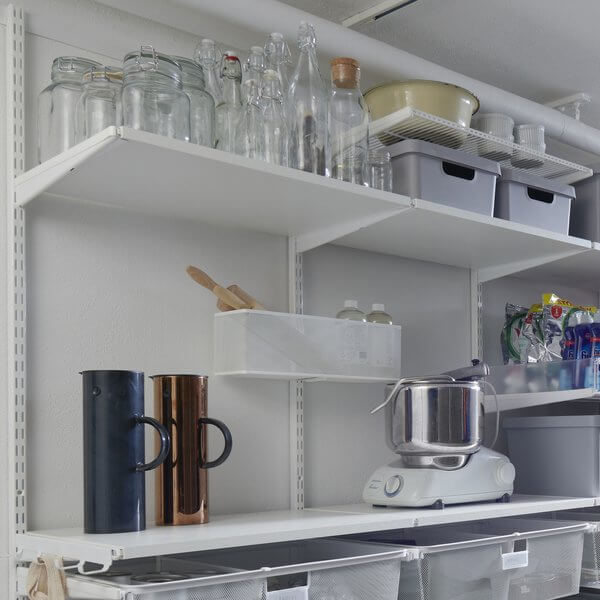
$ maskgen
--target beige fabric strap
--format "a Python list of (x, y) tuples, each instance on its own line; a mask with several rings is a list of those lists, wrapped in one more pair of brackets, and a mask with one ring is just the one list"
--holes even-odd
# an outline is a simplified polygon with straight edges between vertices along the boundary
[(54, 555), (42, 554), (36, 561), (32, 562), (29, 569), (26, 582), (26, 588), (29, 600), (67, 600), (66, 583), (62, 559)]

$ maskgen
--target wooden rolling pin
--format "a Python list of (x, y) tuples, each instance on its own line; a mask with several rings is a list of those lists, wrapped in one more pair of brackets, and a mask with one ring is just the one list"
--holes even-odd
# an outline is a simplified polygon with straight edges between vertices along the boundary
[(222, 301), (235, 309), (245, 309), (252, 307), (231, 291), (217, 284), (211, 277), (199, 268), (189, 265), (186, 270), (189, 276), (195, 281), (210, 291)]
[[(237, 285), (233, 284), (226, 288), (233, 293), (244, 302), (252, 309), (261, 310), (265, 310), (265, 307), (257, 300)], [(222, 312), (227, 311), (234, 310), (234, 307), (225, 302), (220, 297), (217, 303), (217, 309)]]

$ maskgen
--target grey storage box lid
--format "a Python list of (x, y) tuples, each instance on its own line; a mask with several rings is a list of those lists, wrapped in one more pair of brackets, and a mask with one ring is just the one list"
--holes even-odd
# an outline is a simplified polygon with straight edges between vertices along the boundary
[(564, 428), (585, 427), (600, 428), (600, 415), (577, 415), (573, 416), (556, 416), (534, 417), (514, 417), (504, 419), (503, 425), (503, 429), (547, 428)]
[(392, 160), (396, 157), (408, 154), (415, 154), (437, 158), (441, 160), (492, 174), (497, 176), (500, 175), (500, 167), (497, 162), (458, 150), (419, 140), (408, 139), (386, 147), (389, 152)]
[(538, 175), (530, 174), (517, 169), (507, 167), (501, 169), (501, 179), (504, 181), (509, 181), (518, 183), (547, 192), (550, 192), (571, 198), (576, 198), (576, 193), (574, 187), (560, 182), (542, 177)]

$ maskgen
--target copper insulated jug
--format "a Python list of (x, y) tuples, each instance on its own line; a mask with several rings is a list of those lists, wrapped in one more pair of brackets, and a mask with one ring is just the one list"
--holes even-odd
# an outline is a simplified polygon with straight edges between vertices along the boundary
[[(164, 374), (153, 376), (154, 386), (155, 415), (159, 422), (163, 424), (170, 433), (172, 442), (170, 452), (165, 461), (157, 471), (156, 501), (156, 524), (161, 525), (181, 525), (206, 523), (209, 519), (208, 506), (208, 469), (218, 466), (228, 458), (232, 448), (232, 437), (229, 429), (223, 422), (207, 417), (207, 405), (208, 377), (197, 375), (178, 375)], [(212, 461), (207, 461), (207, 433), (208, 425), (213, 425), (219, 429), (224, 439), (224, 450), (218, 458)]]

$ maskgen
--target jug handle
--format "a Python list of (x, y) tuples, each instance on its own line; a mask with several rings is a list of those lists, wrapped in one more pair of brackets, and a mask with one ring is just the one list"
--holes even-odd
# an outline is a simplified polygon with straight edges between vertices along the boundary
[(136, 416), (136, 422), (139, 424), (146, 424), (150, 425), (156, 429), (160, 437), (160, 451), (157, 457), (149, 463), (145, 464), (141, 463), (136, 466), (136, 471), (145, 471), (154, 469), (161, 465), (166, 459), (169, 453), (171, 444), (169, 433), (165, 427), (155, 419), (147, 416)]
[[(205, 461), (204, 457), (200, 456), (200, 468), (213, 468), (222, 464), (230, 455), (232, 448), (232, 436), (228, 427), (221, 421), (207, 417), (199, 417), (199, 424), (213, 425), (217, 427), (221, 432), (224, 438), (225, 446), (221, 455), (216, 459), (212, 461)], [(198, 433), (200, 440), (199, 447), (202, 448), (202, 427), (199, 427)]]

